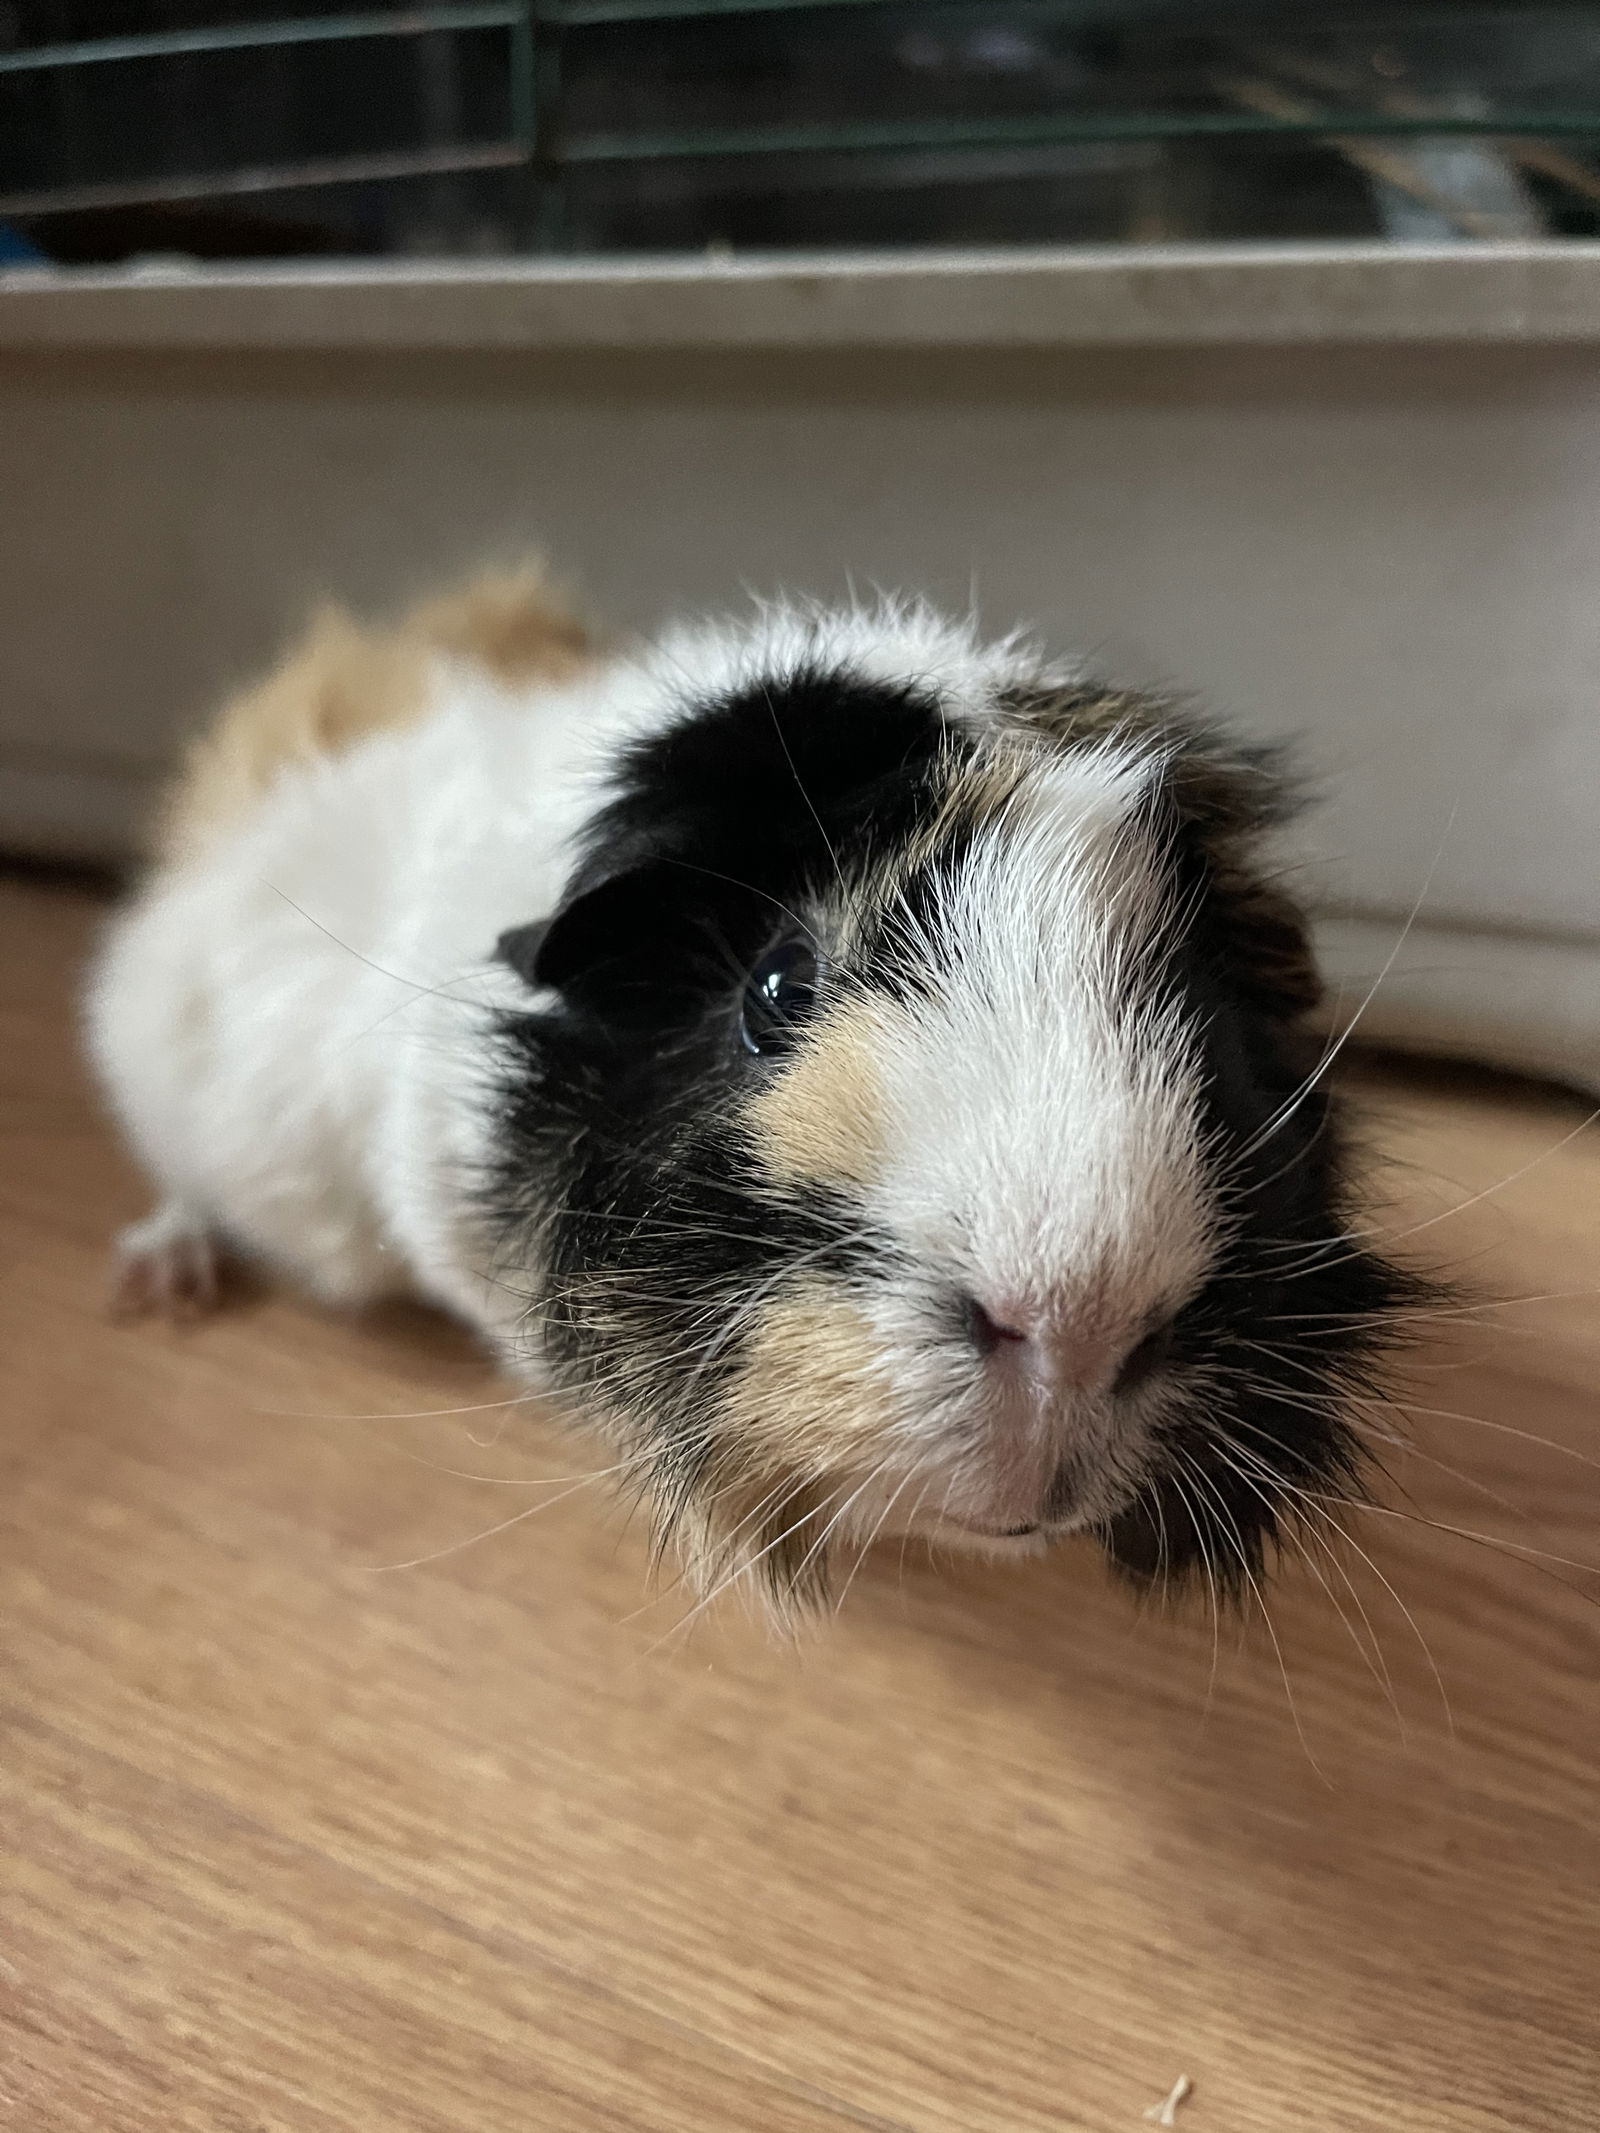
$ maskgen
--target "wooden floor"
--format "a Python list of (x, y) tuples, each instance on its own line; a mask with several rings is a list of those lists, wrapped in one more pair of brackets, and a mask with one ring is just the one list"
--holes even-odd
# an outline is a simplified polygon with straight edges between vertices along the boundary
[[(141, 1196), (93, 1109), (74, 1055), (72, 996), (96, 907), (79, 892), (23, 880), (0, 887), (0, 2128), (287, 2133), (831, 2132), (857, 2126), (945, 2133), (1134, 2133), (1180, 2073), (1193, 2078), (1180, 2133), (1455, 2133), (1600, 2127), (1600, 1579), (1395, 1516), (1368, 1516), (1345, 1566), (1287, 1575), (1274, 1604), (1283, 1670), (1265, 1636), (1211, 1623), (1136, 1616), (1084, 1551), (1003, 1573), (874, 1560), (831, 1631), (794, 1653), (730, 1613), (679, 1631), (681, 1595), (650, 1592), (645, 1547), (596, 1486), (550, 1487), (587, 1455), (503, 1395), (462, 1337), (422, 1318), (352, 1323), (268, 1294), (197, 1330), (113, 1329), (97, 1315), (104, 1240)], [(1392, 1220), (1402, 1228), (1470, 1202), (1413, 1240), (1513, 1303), (1447, 1321), (1417, 1365), (1416, 1455), (1396, 1475), (1425, 1517), (1577, 1562), (1600, 1558), (1600, 1139), (1572, 1100), (1391, 1076), (1377, 1087)], [(1393, 1695), (1373, 1677), (1345, 1570), (1368, 1613)]]

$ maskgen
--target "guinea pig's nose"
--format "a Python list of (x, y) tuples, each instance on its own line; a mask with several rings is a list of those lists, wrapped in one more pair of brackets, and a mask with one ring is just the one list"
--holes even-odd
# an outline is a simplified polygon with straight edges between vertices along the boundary
[(969, 1335), (982, 1354), (990, 1354), (1007, 1343), (1027, 1341), (1030, 1337), (1023, 1315), (1016, 1311), (1001, 1313), (994, 1312), (977, 1297), (966, 1297), (964, 1303)]
[(965, 1303), (968, 1328), (974, 1347), (997, 1368), (1020, 1371), (1052, 1390), (1086, 1393), (1128, 1389), (1164, 1359), (1169, 1338), (1167, 1330), (1133, 1335), (1089, 1322), (1075, 1322), (1071, 1314), (1043, 1313), (1016, 1301), (983, 1300), (972, 1296)]

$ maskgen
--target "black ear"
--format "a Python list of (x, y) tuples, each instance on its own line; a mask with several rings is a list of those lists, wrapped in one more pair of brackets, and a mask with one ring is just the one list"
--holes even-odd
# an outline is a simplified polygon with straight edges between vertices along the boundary
[(1276, 887), (1241, 869), (1227, 877), (1224, 883), (1228, 920), (1236, 954), (1234, 966), (1239, 987), (1253, 1003), (1282, 1021), (1291, 1021), (1319, 1006), (1325, 994), (1305, 914), (1293, 900)]
[(528, 923), (502, 933), (495, 944), (494, 959), (508, 966), (530, 987), (536, 987), (542, 982), (537, 975), (539, 953), (552, 921), (545, 919)]
[(575, 891), (548, 917), (502, 933), (494, 953), (532, 988), (566, 991), (584, 988), (612, 973), (649, 969), (669, 948), (681, 889), (673, 869), (661, 862), (630, 868)]
[(1295, 815), (1301, 801), (1274, 751), (1236, 747), (1221, 735), (1198, 728), (1171, 768), (1164, 797), (1176, 820), (1181, 879), (1188, 871), (1203, 915), (1207, 910), (1217, 956), (1235, 992), (1277, 1021), (1291, 1022), (1319, 1004), (1324, 991), (1305, 912), (1277, 881), (1262, 873), (1258, 847), (1263, 834)]

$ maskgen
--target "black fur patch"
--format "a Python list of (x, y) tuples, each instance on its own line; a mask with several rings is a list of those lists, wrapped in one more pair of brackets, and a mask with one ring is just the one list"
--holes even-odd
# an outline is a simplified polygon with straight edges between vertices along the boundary
[(712, 1451), (703, 1419), (743, 1352), (740, 1306), (790, 1268), (837, 1272), (868, 1257), (856, 1216), (823, 1191), (778, 1190), (762, 1171), (733, 1113), (767, 1069), (738, 1043), (738, 1016), (748, 969), (778, 931), (812, 924), (819, 902), (837, 887), (840, 862), (902, 842), (927, 810), (930, 790), (954, 744), (927, 695), (817, 672), (705, 706), (629, 750), (588, 836), (568, 894), (550, 920), (504, 937), (500, 952), (533, 984), (557, 989), (559, 1005), (506, 1021), (499, 1165), (488, 1196), (509, 1264), (542, 1266), (540, 1344), (572, 1390), (634, 1423), (636, 1444), (666, 1523), (704, 1478)]
[(1201, 1050), (1205, 1160), (1212, 1190), (1229, 1217), (1225, 1246), (1211, 1280), (1175, 1322), (1172, 1362), (1198, 1376), (1189, 1411), (1171, 1427), (1157, 1470), (1138, 1498), (1104, 1533), (1113, 1561), (1136, 1579), (1166, 1582), (1200, 1570), (1226, 1596), (1249, 1584), (1290, 1529), (1327, 1523), (1329, 1502), (1358, 1490), (1367, 1460), (1348, 1413), (1351, 1398), (1374, 1391), (1397, 1309), (1424, 1294), (1422, 1284), (1354, 1241), (1347, 1144), (1338, 1104), (1319, 1071), (1323, 1054), (1296, 1019), (1312, 959), (1297, 918), (1290, 953), (1238, 913), (1233, 864), (1212, 865), (1201, 850), (1179, 872), (1193, 917), (1168, 975)]

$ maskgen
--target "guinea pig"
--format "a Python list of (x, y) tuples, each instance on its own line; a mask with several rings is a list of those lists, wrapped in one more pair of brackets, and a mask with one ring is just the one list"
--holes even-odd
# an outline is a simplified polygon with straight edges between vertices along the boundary
[(609, 1446), (702, 1586), (743, 1576), (783, 1611), (821, 1598), (842, 1555), (909, 1533), (1003, 1557), (1087, 1533), (1137, 1582), (1251, 1581), (1298, 1510), (1355, 1489), (1362, 1460), (1350, 1403), (1371, 1386), (1412, 1283), (1354, 1230), (1346, 1141), (1308, 1020), (1320, 991), (1304, 918), (1263, 859), (1288, 797), (1275, 761), (1166, 699), (1118, 687), (907, 601), (837, 610), (786, 603), (604, 649), (531, 572), (483, 581), (378, 632), (331, 613), (277, 675), (233, 704), (188, 765), (148, 884), (112, 928), (92, 982), (89, 1032), (103, 1083), (161, 1201), (120, 1243), (120, 1298), (127, 1307), (208, 1302), (219, 1246), (242, 1250), (344, 1304), (404, 1289), (464, 1315), (527, 1386), (551, 1394)]

